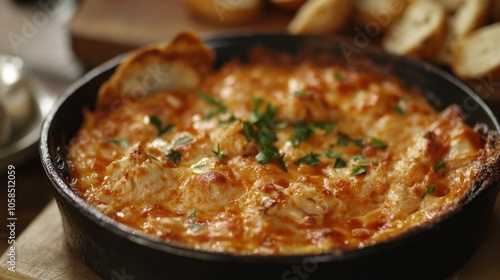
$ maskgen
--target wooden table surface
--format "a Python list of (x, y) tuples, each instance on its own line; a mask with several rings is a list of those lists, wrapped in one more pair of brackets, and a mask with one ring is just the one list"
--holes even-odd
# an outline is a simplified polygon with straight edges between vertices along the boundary
[[(0, 53), (19, 55), (25, 60), (27, 67), (51, 89), (56, 93), (62, 92), (66, 87), (83, 73), (82, 66), (74, 53), (88, 65), (95, 65), (117, 54), (145, 44), (167, 40), (178, 31), (190, 27), (204, 32), (248, 28), (283, 30), (290, 15), (286, 13), (279, 13), (271, 16), (267, 13), (254, 27), (242, 26), (225, 26), (218, 24), (211, 24), (195, 19), (183, 9), (178, 0), (130, 0), (112, 1), (88, 0), (79, 2), (80, 6), (74, 1), (61, 1), (54, 14), (49, 16), (48, 24), (39, 28), (26, 44), (21, 44), (17, 50), (7, 38), (9, 33), (22, 34), (25, 21), (33, 21), (33, 16), (42, 10), (39, 4), (28, 6), (16, 6), (9, 0), (2, 0), (0, 6)], [(38, 265), (27, 268), (32, 276), (41, 271), (51, 271), (51, 267), (58, 271), (68, 271), (69, 275), (78, 275), (77, 279), (94, 279), (92, 275), (67, 249), (56, 208), (52, 203), (40, 218), (22, 235), (23, 231), (52, 199), (50, 183), (46, 177), (37, 156), (35, 153), (30, 161), (17, 167), (16, 212), (17, 219), (16, 234), (25, 245), (21, 247), (26, 257), (31, 255), (31, 259), (20, 258), (21, 266), (38, 261)], [(461, 271), (457, 279), (498, 279), (500, 274), (480, 274), (492, 268), (500, 268), (500, 247), (498, 236), (500, 236), (500, 208), (497, 202), (490, 229), (477, 253)], [(48, 245), (56, 246), (58, 256), (66, 259), (60, 266), (52, 267), (50, 262), (40, 261), (40, 258), (51, 259), (46, 256), (33, 254), (39, 252)], [(0, 196), (0, 221), (6, 221), (6, 191), (1, 191)], [(0, 227), (0, 253), (7, 248), (5, 227)], [(500, 102), (493, 103), (489, 98), (490, 104), (497, 115), (500, 115)], [(498, 83), (493, 82), (486, 85), (498, 89)], [(43, 240), (53, 240), (52, 244), (45, 244)], [(150, 18), (147, 13), (157, 15)], [(6, 170), (0, 170), (0, 174), (4, 174)], [(54, 276), (52, 272), (44, 274)]]

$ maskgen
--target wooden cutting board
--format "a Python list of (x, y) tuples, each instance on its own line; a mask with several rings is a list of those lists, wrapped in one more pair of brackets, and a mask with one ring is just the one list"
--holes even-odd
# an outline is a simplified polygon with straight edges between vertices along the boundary
[(217, 32), (224, 32), (233, 30), (264, 31), (286, 31), (286, 27), (293, 14), (270, 7), (266, 7), (265, 11), (258, 19), (251, 23), (236, 25), (225, 24), (223, 20), (219, 22), (209, 22), (198, 18), (191, 14), (181, 0), (109, 0), (105, 1), (99, 0), (87, 0), (82, 2), (69, 27), (71, 35), (73, 49), (78, 58), (86, 65), (93, 67), (117, 55), (144, 45), (168, 40), (181, 31), (189, 28), (205, 34)]
[[(63, 231), (62, 222), (55, 201), (52, 201), (16, 241), (16, 273), (9, 272), (7, 268), (7, 252), (0, 257), (0, 279), (13, 280), (48, 280), (85, 279), (92, 280), (100, 278), (95, 274), (74, 254), (70, 250), (66, 242)], [(489, 227), (482, 241), (476, 251), (464, 266), (449, 279), (454, 280), (473, 280), (477, 279), (490, 280), (500, 279), (500, 200), (497, 199)], [(128, 276), (125, 269), (116, 273), (115, 279), (134, 279), (132, 274)]]

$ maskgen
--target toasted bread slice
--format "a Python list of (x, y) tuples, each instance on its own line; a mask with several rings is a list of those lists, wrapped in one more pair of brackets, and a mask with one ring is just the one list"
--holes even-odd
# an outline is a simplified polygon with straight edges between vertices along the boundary
[(376, 24), (380, 27), (381, 31), (385, 30), (403, 13), (410, 1), (411, 0), (353, 0), (353, 20), (355, 24), (362, 27), (366, 26), (370, 24)]
[(183, 0), (191, 12), (197, 16), (206, 20), (223, 24), (236, 24), (248, 22), (257, 19), (264, 4), (264, 0)]
[(440, 51), (438, 62), (444, 64), (449, 64), (451, 61), (451, 44), (457, 39), (462, 37), (485, 24), (487, 20), (488, 10), (490, 6), (490, 0), (462, 0), (461, 5), (457, 7), (453, 15), (450, 15), (447, 24), (447, 32), (443, 46)]
[(387, 31), (382, 41), (383, 48), (392, 53), (418, 58), (427, 59), (433, 61), (438, 58), (439, 50), (443, 43), (445, 32), (445, 22), (446, 18), (444, 8), (433, 1), (429, 0), (416, 0), (409, 5), (403, 14)]
[(308, 0), (299, 10), (288, 26), (288, 32), (295, 34), (329, 34), (338, 31), (343, 28), (350, 14), (352, 6), (351, 1), (341, 0)]
[(153, 45), (139, 50), (128, 56), (117, 68), (115, 72), (109, 80), (103, 84), (99, 91), (97, 105), (98, 108), (112, 108), (123, 103), (125, 98), (129, 101), (133, 101), (157, 92), (165, 90), (179, 90), (181, 91), (195, 89), (200, 83), (203, 77), (211, 70), (214, 60), (214, 52), (206, 46), (197, 35), (191, 32), (185, 32), (178, 35), (169, 43), (162, 45)]
[(271, 3), (280, 8), (285, 10), (294, 11), (298, 10), (307, 0), (270, 0)]
[(459, 78), (479, 78), (489, 76), (500, 78), (500, 55), (499, 51), (500, 41), (500, 23), (496, 23), (476, 30), (465, 36), (455, 41), (452, 47), (452, 70)]
[(482, 26), (487, 22), (488, 14), (491, 2), (490, 0), (466, 0), (462, 6), (458, 9), (453, 19), (453, 31), (456, 36), (461, 37)]

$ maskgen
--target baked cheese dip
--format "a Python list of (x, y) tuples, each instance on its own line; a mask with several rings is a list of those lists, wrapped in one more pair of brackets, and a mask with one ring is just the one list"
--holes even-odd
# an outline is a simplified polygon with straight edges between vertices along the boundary
[(496, 133), (483, 133), (484, 127), (470, 128), (463, 122), (459, 106), (452, 106), (438, 113), (418, 91), (407, 88), (394, 78), (378, 75), (362, 67), (346, 66), (339, 63), (326, 63), (256, 48), (246, 61), (233, 60), (213, 69), (214, 53), (192, 33), (183, 33), (166, 45), (148, 47), (129, 56), (100, 90), (95, 110), (84, 110), (84, 123), (69, 144), (67, 159), (71, 169), (72, 188), (90, 204), (106, 215), (132, 228), (175, 244), (200, 250), (249, 255), (280, 255), (309, 254), (366, 247), (398, 236), (435, 221), (456, 210), (469, 195), (498, 177), (500, 150)]

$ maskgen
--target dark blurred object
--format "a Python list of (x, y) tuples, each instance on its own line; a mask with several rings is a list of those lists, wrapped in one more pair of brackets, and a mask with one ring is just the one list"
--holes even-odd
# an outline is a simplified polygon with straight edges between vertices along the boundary
[[(28, 5), (33, 4), (39, 2), (40, 0), (12, 0), (12, 2), (17, 3), (15, 4)], [(44, 1), (42, 0), (44, 2), (58, 2), (55, 0), (46, 0)]]
[[(220, 22), (208, 22), (191, 14), (181, 0), (128, 0), (114, 1), (88, 0), (82, 2), (70, 25), (73, 49), (76, 55), (86, 66), (94, 67), (124, 52), (149, 44), (167, 41), (175, 35), (187, 29), (193, 29), (204, 34), (216, 32), (233, 30), (248, 31), (277, 31), (284, 32), (293, 14), (271, 6), (265, 12), (257, 21), (246, 24), (224, 24), (226, 18), (222, 17)], [(228, 11), (221, 10), (222, 15), (226, 15)], [(228, 2), (238, 2), (232, 0)]]

